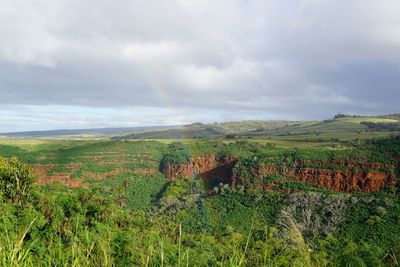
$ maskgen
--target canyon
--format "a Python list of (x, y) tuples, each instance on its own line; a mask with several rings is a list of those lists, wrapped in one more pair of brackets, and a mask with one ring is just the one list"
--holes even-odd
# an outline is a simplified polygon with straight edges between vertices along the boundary
[[(332, 162), (301, 160), (297, 160), (294, 167), (284, 167), (275, 165), (252, 167), (249, 171), (254, 175), (255, 179), (261, 179), (265, 176), (273, 174), (285, 177), (285, 181), (295, 181), (302, 182), (324, 188), (336, 192), (376, 192), (388, 186), (397, 186), (396, 176), (386, 170), (393, 168), (398, 168), (398, 165), (385, 164), (377, 162), (370, 163), (360, 162), (332, 161)], [(170, 164), (166, 166), (163, 171), (164, 175), (170, 180), (174, 180), (183, 177), (193, 177), (199, 175), (204, 181), (214, 181), (238, 185), (246, 185), (246, 179), (234, 170), (239, 159), (234, 157), (218, 157), (214, 155), (207, 155), (205, 156), (193, 157), (188, 164)], [(270, 184), (262, 184), (262, 188), (271, 188)]]

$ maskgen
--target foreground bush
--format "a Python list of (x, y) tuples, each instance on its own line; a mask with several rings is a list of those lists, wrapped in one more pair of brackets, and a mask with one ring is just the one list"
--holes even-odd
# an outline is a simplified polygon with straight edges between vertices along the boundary
[(36, 178), (30, 168), (23, 164), (15, 157), (10, 159), (11, 160), (6, 160), (0, 157), (0, 197), (4, 200), (15, 202), (19, 202), (24, 201), (28, 199), (31, 192), (31, 189)]

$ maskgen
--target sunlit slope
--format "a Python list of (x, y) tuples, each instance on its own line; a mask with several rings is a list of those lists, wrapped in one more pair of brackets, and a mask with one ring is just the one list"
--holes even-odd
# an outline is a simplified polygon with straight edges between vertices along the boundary
[(187, 125), (164, 127), (156, 127), (138, 128), (134, 131), (127, 131), (108, 133), (98, 133), (94, 132), (90, 133), (68, 134), (62, 131), (39, 132), (34, 136), (25, 136), (26, 133), (16, 133), (11, 136), (0, 136), (0, 143), (5, 140), (6, 144), (11, 141), (5, 139), (47, 139), (42, 142), (48, 142), (52, 139), (75, 140), (96, 140), (113, 138), (114, 139), (171, 139), (176, 140), (204, 138), (225, 138), (230, 139), (244, 137), (290, 139), (294, 138), (301, 140), (305, 138), (312, 139), (333, 139), (337, 138), (344, 140), (359, 138), (360, 139), (385, 137), (394, 132), (400, 132), (400, 115), (370, 116), (344, 116), (322, 121), (298, 121), (268, 120), (264, 121), (260, 120), (254, 120), (223, 122), (210, 124), (196, 123)]
[(362, 139), (371, 138), (376, 138), (388, 136), (390, 132), (396, 131), (400, 131), (400, 117), (395, 114), (390, 116), (348, 116), (322, 121), (238, 121), (207, 124), (197, 123), (174, 129), (169, 129), (153, 131), (146, 131), (118, 137), (116, 138), (127, 139), (185, 139), (196, 138), (219, 137), (225, 138), (246, 137), (263, 137), (279, 138), (283, 137), (291, 139), (294, 135), (296, 139), (304, 137), (311, 139), (334, 139), (339, 138), (344, 140), (358, 138)]
[(266, 131), (279, 129), (283, 127), (308, 125), (312, 122), (294, 121), (234, 121), (232, 122), (227, 122), (208, 124), (197, 123), (180, 127), (181, 128), (150, 131), (146, 131), (135, 133), (115, 138), (118, 139), (172, 139), (202, 138), (211, 137), (224, 137), (227, 135), (250, 135), (254, 133), (261, 133)]
[(288, 137), (298, 138), (302, 136), (305, 137), (317, 139), (326, 138), (370, 138), (390, 135), (389, 134), (390, 131), (385, 131), (385, 129), (379, 131), (369, 127), (364, 123), (369, 122), (373, 124), (386, 125), (395, 125), (400, 124), (400, 120), (396, 117), (345, 117), (331, 120), (327, 120), (319, 122), (315, 122), (303, 123), (299, 125), (292, 125), (276, 129), (255, 133), (252, 135), (263, 136), (281, 137), (290, 138)]

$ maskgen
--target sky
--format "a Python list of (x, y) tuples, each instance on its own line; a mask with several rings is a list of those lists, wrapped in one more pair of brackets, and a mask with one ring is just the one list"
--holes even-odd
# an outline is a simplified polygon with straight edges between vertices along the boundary
[(171, 0), (167, 1), (143, 0), (0, 0), (0, 132), (37, 130), (181, 124), (249, 119), (327, 119), (337, 113), (362, 114), (400, 113), (400, 0)]

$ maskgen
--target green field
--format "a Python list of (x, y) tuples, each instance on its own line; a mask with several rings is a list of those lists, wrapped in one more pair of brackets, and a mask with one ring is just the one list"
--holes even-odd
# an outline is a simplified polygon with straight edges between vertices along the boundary
[[(152, 131), (146, 131), (117, 136), (116, 139), (174, 139), (213, 138), (222, 138), (226, 137), (235, 138), (271, 138), (271, 139), (296, 136), (294, 139), (298, 140), (302, 138), (307, 139), (317, 140), (321, 139), (331, 141), (331, 139), (338, 139), (342, 141), (348, 141), (356, 139), (364, 139), (386, 137), (393, 131), (400, 132), (400, 118), (396, 115), (374, 117), (362, 116), (346, 116), (323, 121), (251, 121), (231, 122), (208, 124), (194, 124), (178, 128)], [(372, 130), (364, 123), (377, 123), (384, 126), (387, 125), (392, 125), (391, 131), (378, 131)]]

